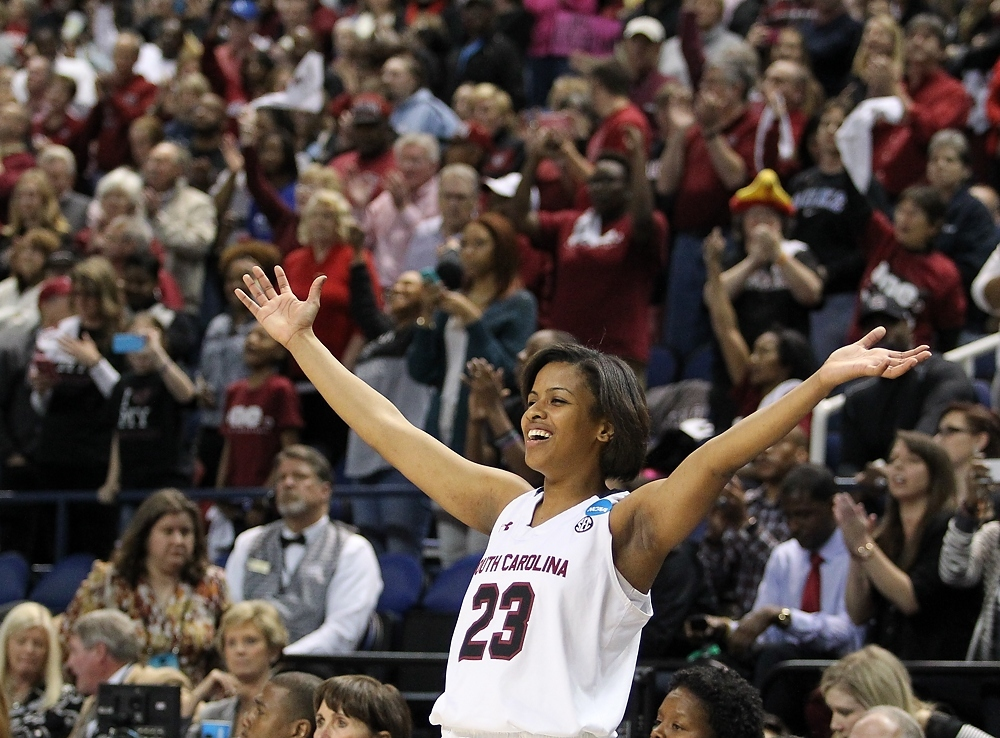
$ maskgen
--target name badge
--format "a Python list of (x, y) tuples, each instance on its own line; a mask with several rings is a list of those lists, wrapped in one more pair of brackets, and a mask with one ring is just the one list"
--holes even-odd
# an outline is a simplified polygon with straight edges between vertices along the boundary
[(249, 571), (263, 575), (269, 574), (271, 570), (271, 565), (268, 561), (259, 559), (249, 558), (247, 561), (246, 566)]

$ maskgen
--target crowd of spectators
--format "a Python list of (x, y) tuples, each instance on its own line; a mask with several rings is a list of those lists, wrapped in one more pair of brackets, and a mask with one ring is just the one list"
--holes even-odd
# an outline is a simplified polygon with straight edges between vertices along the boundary
[[(654, 435), (645, 476), (668, 474), (686, 449), (785, 394), (838, 346), (885, 325), (884, 346), (901, 350), (927, 343), (936, 355), (900, 380), (868, 379), (848, 387), (832, 469), (808, 465), (809, 420), (732, 479), (698, 536), (672, 552), (653, 588), (657, 611), (642, 642), (645, 656), (716, 655), (762, 687), (774, 663), (792, 657), (841, 657), (874, 643), (901, 659), (1000, 659), (996, 508), (982, 459), (1000, 456), (1000, 422), (961, 368), (939, 354), (995, 330), (1000, 308), (1000, 7), (982, 2), (845, 0), (239, 0), (13, 0), (0, 6), (0, 487), (16, 490), (97, 490), (101, 504), (74, 504), (67, 547), (99, 557), (57, 633), (45, 613), (26, 610), (0, 628), (0, 672), (4, 689), (16, 734), (64, 738), (81, 703), (56, 676), (59, 649), (93, 650), (97, 631), (76, 627), (90, 610), (121, 609), (145, 626), (140, 652), (117, 655), (179, 670), (198, 702), (223, 693), (248, 698), (263, 687), (278, 654), (350, 651), (362, 642), (382, 586), (377, 553), (423, 554), (432, 531), (441, 567), (485, 549), (485, 540), (416, 495), (366, 495), (341, 508), (357, 532), (328, 516), (335, 475), (366, 486), (406, 481), (346, 428), (282, 348), (253, 321), (233, 293), (257, 267), (271, 277), (279, 264), (299, 299), (323, 275), (316, 335), (334, 355), (455, 452), (524, 474), (518, 388), (523, 361), (546, 344), (576, 341), (622, 358), (650, 388)], [(154, 494), (115, 547), (121, 490), (273, 486), (276, 505), (195, 507), (178, 491)], [(48, 506), (24, 506), (0, 519), (0, 546), (45, 563), (54, 533)], [(860, 710), (891, 703), (930, 733), (934, 712), (911, 695), (903, 705), (853, 696), (855, 721), (843, 720), (848, 687), (830, 676), (821, 692), (833, 710), (835, 734), (901, 717), (887, 712), (862, 721)], [(35, 673), (9, 658), (21, 630), (37, 636)], [(811, 697), (788, 690), (766, 708), (781, 712)], [(838, 491), (832, 472), (856, 477), (853, 495)], [(212, 670), (213, 641), (232, 673)], [(231, 718), (247, 708), (238, 700), (218, 708)]]

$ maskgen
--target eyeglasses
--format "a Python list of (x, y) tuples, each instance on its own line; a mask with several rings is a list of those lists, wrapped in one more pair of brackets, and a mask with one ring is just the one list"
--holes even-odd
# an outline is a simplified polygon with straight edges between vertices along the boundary
[(967, 434), (971, 433), (971, 429), (948, 426), (943, 426), (938, 429), (937, 434), (945, 437), (957, 434), (965, 433)]

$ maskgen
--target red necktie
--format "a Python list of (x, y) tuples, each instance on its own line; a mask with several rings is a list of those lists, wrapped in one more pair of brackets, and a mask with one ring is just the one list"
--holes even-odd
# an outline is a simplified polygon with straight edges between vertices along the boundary
[(818, 553), (812, 552), (810, 559), (811, 567), (803, 588), (801, 603), (800, 609), (804, 612), (811, 613), (820, 611), (821, 607), (821, 576), (820, 569), (823, 559)]

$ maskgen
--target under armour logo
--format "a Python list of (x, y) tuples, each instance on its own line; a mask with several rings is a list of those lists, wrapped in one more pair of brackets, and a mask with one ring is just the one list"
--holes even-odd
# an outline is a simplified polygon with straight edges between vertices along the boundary
[(508, 531), (513, 524), (513, 522), (511, 521), (504, 524), (503, 529), (504, 531)]

